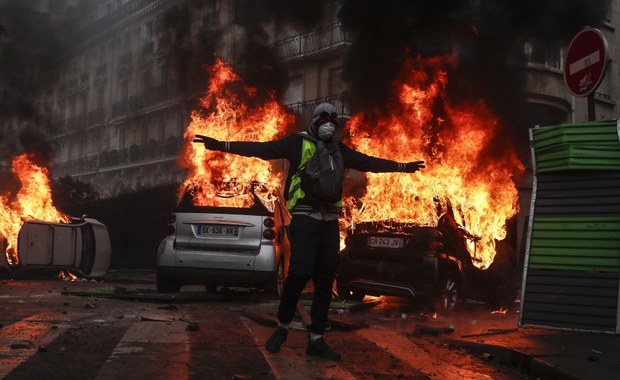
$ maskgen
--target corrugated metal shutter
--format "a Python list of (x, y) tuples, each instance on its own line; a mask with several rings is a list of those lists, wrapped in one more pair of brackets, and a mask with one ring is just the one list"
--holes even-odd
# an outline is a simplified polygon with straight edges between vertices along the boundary
[(524, 296), (523, 302), (522, 317), (528, 324), (573, 329), (612, 332), (616, 332), (617, 318), (618, 289), (619, 280), (618, 273), (600, 273), (577, 271), (529, 270), (527, 290)]
[(620, 258), (620, 146), (616, 121), (546, 127), (531, 130), (532, 150), (535, 173), (522, 293), (521, 325), (533, 324), (553, 327), (612, 332), (619, 333), (618, 313)]

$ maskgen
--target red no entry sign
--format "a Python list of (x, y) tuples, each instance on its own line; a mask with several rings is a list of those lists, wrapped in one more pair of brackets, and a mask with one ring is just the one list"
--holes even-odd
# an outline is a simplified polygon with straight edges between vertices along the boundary
[(607, 62), (607, 42), (604, 36), (598, 29), (592, 28), (585, 28), (576, 35), (569, 46), (564, 63), (564, 80), (570, 92), (574, 95), (580, 97), (585, 97), (592, 93), (599, 85), (605, 73)]

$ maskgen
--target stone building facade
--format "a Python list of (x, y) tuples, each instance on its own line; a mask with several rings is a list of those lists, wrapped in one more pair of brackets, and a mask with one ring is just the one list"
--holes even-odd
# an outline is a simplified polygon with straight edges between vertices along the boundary
[[(193, 106), (203, 92), (205, 83), (194, 79), (189, 71), (178, 65), (199, 65), (199, 57), (189, 55), (187, 59), (194, 62), (182, 62), (183, 52), (195, 48), (186, 44), (200, 43), (215, 51), (226, 61), (235, 66), (240, 38), (244, 32), (239, 23), (239, 17), (252, 17), (243, 13), (244, 0), (214, 0), (198, 2), (182, 2), (170, 0), (107, 0), (103, 1), (83, 1), (78, 25), (79, 43), (62, 54), (65, 68), (54, 85), (41, 93), (39, 107), (51, 109), (49, 122), (57, 127), (49, 138), (56, 150), (51, 167), (52, 178), (67, 176), (93, 185), (102, 198), (133, 191), (181, 181), (185, 175), (175, 162)], [(288, 68), (289, 86), (281, 101), (307, 120), (316, 103), (327, 100), (334, 103), (343, 115), (350, 114), (347, 86), (341, 79), (343, 57), (352, 42), (338, 22), (337, 14), (341, 1), (326, 1), (328, 8), (319, 24), (305, 30), (271, 23), (266, 29), (270, 42)], [(552, 51), (528, 45), (524, 49), (529, 61), (526, 66), (528, 113), (523, 116), (523, 127), (588, 120), (587, 100), (570, 95), (563, 82), (562, 68), (564, 51)], [(609, 63), (606, 77), (595, 95), (596, 119), (613, 119), (618, 117), (620, 36), (615, 26), (620, 24), (620, 0), (612, 0), (609, 9), (609, 18), (603, 29), (609, 45)], [(20, 126), (4, 124), (1, 128), (6, 135)], [(528, 183), (524, 183), (523, 201), (528, 202)], [(190, 11), (179, 9), (179, 3), (187, 4)]]

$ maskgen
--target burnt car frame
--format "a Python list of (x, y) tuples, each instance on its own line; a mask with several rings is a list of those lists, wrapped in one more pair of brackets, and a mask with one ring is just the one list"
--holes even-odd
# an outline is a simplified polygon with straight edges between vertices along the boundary
[(280, 217), (266, 208), (255, 194), (252, 207), (214, 207), (193, 205), (190, 194), (186, 194), (170, 218), (167, 235), (160, 243), (157, 254), (157, 289), (161, 292), (178, 292), (183, 285), (205, 285), (208, 290), (215, 290), (218, 286), (258, 288), (281, 295), (284, 280), (288, 264), (289, 243)]
[(366, 295), (377, 296), (394, 296), (424, 299), (434, 310), (454, 310), (466, 297), (491, 303), (495, 306), (508, 305), (515, 299), (518, 283), (518, 279), (514, 269), (502, 259), (511, 255), (504, 254), (486, 270), (477, 269), (467, 248), (467, 243), (472, 243), (474, 238), (457, 226), (450, 214), (441, 217), (437, 226), (421, 226), (390, 222), (357, 224), (355, 231), (349, 230), (345, 241), (346, 247), (341, 251), (339, 264), (336, 276), (336, 284), (338, 295), (347, 299), (362, 300)]

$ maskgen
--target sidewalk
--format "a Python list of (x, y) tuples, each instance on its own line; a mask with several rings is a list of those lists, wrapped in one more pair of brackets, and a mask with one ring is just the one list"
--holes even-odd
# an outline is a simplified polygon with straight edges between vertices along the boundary
[(541, 328), (518, 328), (515, 320), (514, 328), (473, 334), (455, 335), (451, 343), (479, 355), (488, 360), (496, 360), (500, 363), (514, 365), (522, 368), (532, 376), (542, 379), (590, 379), (603, 380), (620, 378), (620, 335), (591, 332), (579, 332)]

